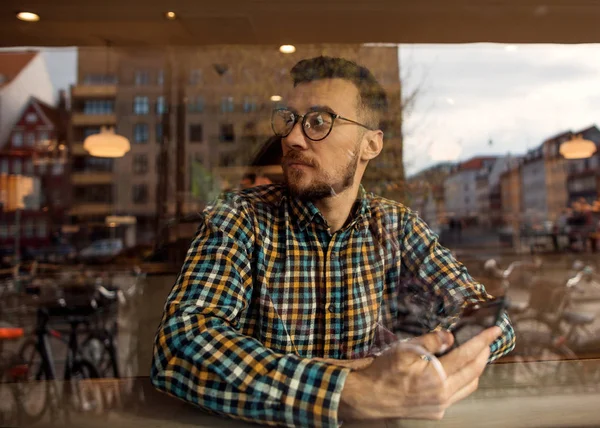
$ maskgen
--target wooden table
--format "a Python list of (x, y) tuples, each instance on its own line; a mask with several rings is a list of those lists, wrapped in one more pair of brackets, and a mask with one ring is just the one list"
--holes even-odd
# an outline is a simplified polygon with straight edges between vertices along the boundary
[[(398, 420), (386, 420), (357, 423), (345, 423), (343, 427), (366, 428), (390, 427), (401, 428), (407, 427), (424, 428), (503, 427), (600, 427), (600, 385), (579, 385), (569, 380), (553, 382), (551, 378), (544, 387), (524, 388), (510, 380), (509, 371), (515, 367), (511, 364), (496, 364), (488, 367), (481, 380), (481, 386), (477, 392), (448, 410), (442, 421)], [(237, 421), (211, 416), (188, 404), (158, 392), (152, 386), (148, 378), (137, 378), (136, 382), (143, 391), (145, 399), (134, 408), (121, 408), (117, 405), (106, 409), (98, 415), (73, 415), (73, 426), (84, 428), (139, 428), (235, 427), (256, 426)], [(35, 425), (42, 427), (64, 427), (64, 420), (54, 420)], [(590, 360), (582, 363), (589, 369), (600, 370), (600, 360)], [(104, 389), (111, 381), (99, 380)], [(112, 381), (114, 386), (125, 381)]]

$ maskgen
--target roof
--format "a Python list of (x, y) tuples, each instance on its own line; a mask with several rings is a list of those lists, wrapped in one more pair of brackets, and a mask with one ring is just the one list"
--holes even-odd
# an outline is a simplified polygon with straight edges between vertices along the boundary
[(57, 108), (51, 106), (40, 100), (35, 97), (31, 97), (30, 103), (35, 101), (40, 108), (44, 114), (55, 126), (55, 127), (59, 127), (60, 125), (59, 112)]
[(0, 77), (0, 88), (4, 87), (17, 77), (20, 73), (38, 53), (37, 51), (11, 51), (9, 52), (0, 52), (0, 74), (3, 78)]
[(498, 158), (494, 156), (478, 156), (480, 157), (475, 157), (468, 160), (464, 162), (459, 165), (459, 171), (468, 170), (478, 170), (482, 169), (484, 165), (483, 165), (485, 161), (492, 161)]

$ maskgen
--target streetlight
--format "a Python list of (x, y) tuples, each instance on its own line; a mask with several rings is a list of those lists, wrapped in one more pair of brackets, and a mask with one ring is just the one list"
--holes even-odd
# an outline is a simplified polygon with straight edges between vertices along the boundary
[(569, 140), (565, 142), (560, 145), (560, 154), (566, 159), (583, 159), (591, 157), (596, 151), (596, 144), (592, 141), (582, 138), (581, 134), (575, 135)]

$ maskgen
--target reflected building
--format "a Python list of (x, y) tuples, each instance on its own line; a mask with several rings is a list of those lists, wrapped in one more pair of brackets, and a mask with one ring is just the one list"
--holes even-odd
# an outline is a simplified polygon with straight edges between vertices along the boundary
[[(397, 46), (370, 46), (358, 45), (299, 45), (294, 54), (281, 54), (276, 46), (232, 46), (180, 49), (79, 48), (78, 83), (72, 87), (73, 167), (72, 181), (74, 198), (71, 217), (94, 237), (108, 234), (104, 218), (112, 214), (137, 217), (137, 243), (152, 243), (158, 228), (157, 215), (163, 225), (170, 219), (196, 213), (220, 191), (236, 187), (244, 174), (253, 169), (249, 164), (272, 134), (269, 121), (272, 108), (285, 103), (291, 89), (289, 70), (300, 59), (321, 55), (338, 56), (353, 60), (370, 68), (388, 93), (390, 107), (381, 124), (386, 136), (384, 152), (370, 166), (364, 180), (365, 185), (370, 191), (382, 183), (402, 182), (403, 178), (400, 98), (401, 94)], [(92, 158), (82, 149), (85, 137), (100, 131), (101, 126), (112, 126), (131, 141), (131, 151), (119, 159)], [(261, 165), (253, 168), (270, 175), (282, 174), (280, 165)], [(390, 192), (385, 196), (400, 197)]]

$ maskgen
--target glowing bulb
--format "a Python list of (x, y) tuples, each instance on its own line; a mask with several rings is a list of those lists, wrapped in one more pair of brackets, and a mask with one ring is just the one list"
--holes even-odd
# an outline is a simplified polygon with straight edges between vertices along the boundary
[(167, 19), (172, 20), (176, 19), (176, 13), (172, 11), (167, 11), (165, 15)]
[(17, 14), (17, 18), (23, 21), (30, 22), (36, 22), (40, 20), (40, 16), (36, 14), (31, 12), (20, 12)]
[(279, 49), (281, 53), (288, 54), (294, 53), (296, 50), (295, 46), (291, 45), (281, 45)]
[(270, 97), (271, 101), (276, 102), (278, 102), (282, 100), (282, 97), (279, 95), (274, 95)]

